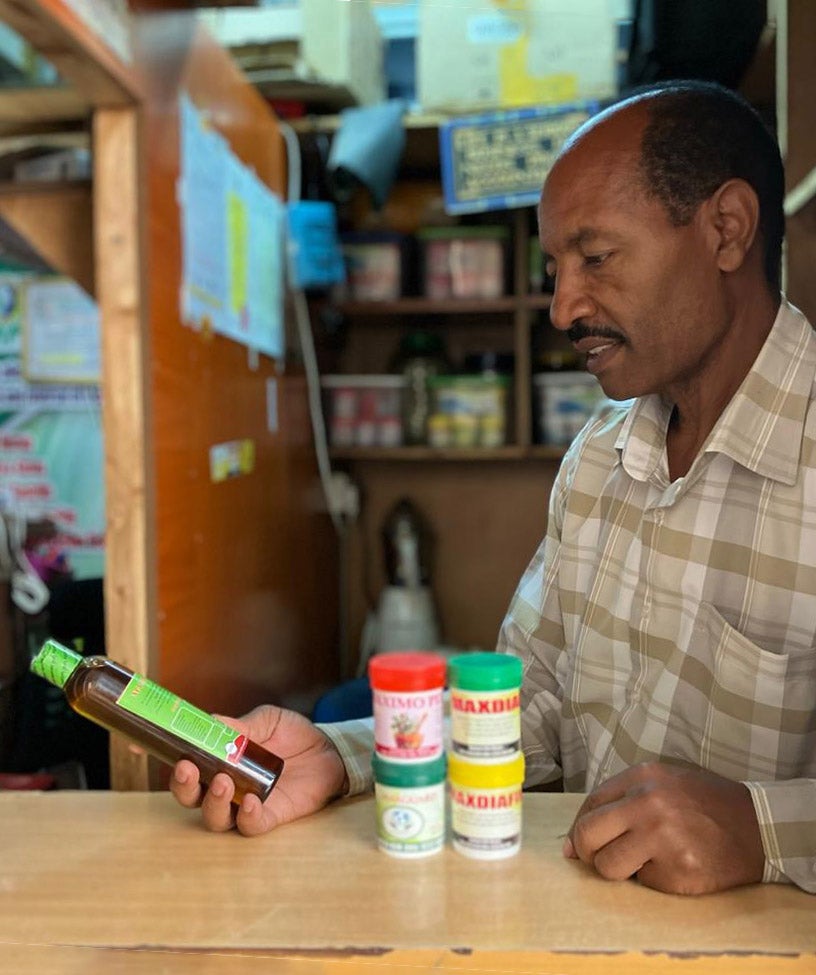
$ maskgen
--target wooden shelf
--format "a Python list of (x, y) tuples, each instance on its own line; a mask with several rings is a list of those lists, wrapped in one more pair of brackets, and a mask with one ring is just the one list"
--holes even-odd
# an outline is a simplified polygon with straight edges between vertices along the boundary
[(338, 310), (348, 315), (356, 317), (374, 317), (388, 315), (449, 315), (507, 313), (515, 310), (518, 303), (513, 295), (489, 299), (472, 298), (452, 299), (435, 299), (420, 297), (409, 297), (385, 301), (344, 301), (337, 305)]
[[(341, 127), (343, 120), (342, 115), (310, 115), (302, 118), (291, 119), (290, 123), (296, 132), (301, 134), (308, 133), (334, 133)], [(438, 127), (458, 115), (430, 114), (417, 114), (409, 112), (402, 117), (403, 128), (411, 130), (431, 130), (435, 133)]]
[(86, 198), (90, 207), (92, 182), (88, 179), (74, 179), (70, 180), (6, 180), (0, 181), (0, 197), (26, 197), (35, 205), (42, 199), (49, 197), (71, 197), (80, 195)]
[[(143, 97), (142, 80), (131, 64), (126, 62), (129, 52), (119, 53), (114, 52), (113, 37), (103, 38), (95, 27), (96, 20), (83, 9), (72, 9), (75, 5), (53, 0), (0, 0), (0, 21), (18, 33), (51, 63), (82, 101), (69, 100), (69, 111), (81, 110), (83, 100), (96, 107), (133, 106)], [(129, 15), (126, 9), (121, 15), (123, 36), (127, 36)], [(50, 117), (53, 106), (48, 98), (40, 109)]]
[(337, 309), (347, 315), (357, 317), (379, 317), (387, 315), (435, 315), (498, 314), (511, 313), (521, 308), (531, 310), (548, 308), (551, 302), (551, 294), (531, 294), (519, 297), (507, 296), (496, 298), (463, 298), (435, 299), (420, 297), (407, 297), (395, 300), (383, 301), (344, 301), (336, 304)]
[(47, 132), (57, 127), (63, 129), (69, 125), (75, 126), (85, 124), (90, 116), (91, 107), (89, 101), (72, 89), (60, 86), (48, 86), (30, 87), (16, 86), (0, 88), (0, 135)]
[(412, 462), (481, 462), (543, 460), (561, 460), (567, 448), (559, 446), (539, 445), (526, 446), (508, 445), (494, 448), (475, 447), (463, 448), (437, 448), (425, 446), (331, 448), (330, 453), (332, 459), (341, 461)]

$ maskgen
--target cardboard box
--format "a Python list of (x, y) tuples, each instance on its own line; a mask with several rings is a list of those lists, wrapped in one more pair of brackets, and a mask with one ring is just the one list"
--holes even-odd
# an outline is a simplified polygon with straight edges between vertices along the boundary
[(448, 0), (420, 0), (417, 63), (418, 100), (423, 110), (453, 112), (508, 108), (529, 105), (551, 105), (584, 100), (611, 98), (617, 94), (616, 61), (618, 3), (613, 0), (475, 0), (455, 4)]
[(384, 100), (386, 91), (383, 62), (383, 43), (380, 30), (368, 0), (283, 0), (274, 6), (250, 9), (220, 8), (199, 11), (198, 16), (221, 45), (227, 48), (249, 79), (269, 97), (309, 99), (319, 94), (314, 86), (341, 89), (349, 96), (340, 100), (341, 104), (372, 104)]
[(359, 105), (373, 104), (385, 100), (386, 92), (383, 59), (383, 44), (380, 30), (368, 0), (345, 2), (334, 0), (301, 0), (303, 27), (301, 54), (308, 72), (331, 83), (348, 87)]

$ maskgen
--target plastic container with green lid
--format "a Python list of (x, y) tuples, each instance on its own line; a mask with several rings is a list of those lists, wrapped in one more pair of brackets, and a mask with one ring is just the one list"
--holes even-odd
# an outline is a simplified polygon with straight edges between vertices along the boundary
[(471, 653), (453, 657), (448, 662), (451, 711), (451, 753), (459, 758), (480, 763), (505, 762), (518, 754), (521, 746), (520, 705), (520, 690), (522, 675), (522, 664), (518, 658), (498, 653)]
[(445, 834), (445, 790), (446, 762), (444, 754), (429, 762), (417, 763), (393, 762), (374, 754), (372, 758), (372, 769), (374, 774), (378, 845), (381, 850), (393, 856), (405, 858), (423, 857), (442, 850)]
[(444, 754), (429, 762), (417, 763), (394, 762), (383, 758), (375, 753), (372, 757), (372, 771), (376, 783), (402, 788), (415, 788), (434, 784), (444, 781), (446, 774), (446, 758)]

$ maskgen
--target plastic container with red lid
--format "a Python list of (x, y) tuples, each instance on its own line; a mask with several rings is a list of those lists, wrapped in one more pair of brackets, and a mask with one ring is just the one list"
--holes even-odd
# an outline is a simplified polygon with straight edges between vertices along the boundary
[(407, 651), (382, 653), (372, 658), (368, 665), (369, 680), (372, 688), (375, 740), (375, 753), (388, 760), (414, 762), (431, 760), (443, 754), (443, 694), (446, 672), (445, 659), (431, 652)]

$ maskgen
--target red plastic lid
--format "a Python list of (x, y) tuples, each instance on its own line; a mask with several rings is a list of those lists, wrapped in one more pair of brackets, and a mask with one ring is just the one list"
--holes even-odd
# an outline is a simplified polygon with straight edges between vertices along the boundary
[(407, 652), (385, 652), (370, 659), (367, 670), (372, 688), (394, 691), (419, 691), (445, 686), (446, 662), (444, 658), (427, 651), (409, 651)]

